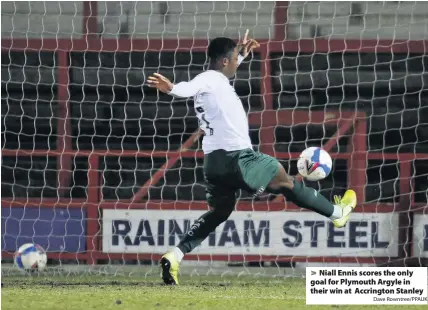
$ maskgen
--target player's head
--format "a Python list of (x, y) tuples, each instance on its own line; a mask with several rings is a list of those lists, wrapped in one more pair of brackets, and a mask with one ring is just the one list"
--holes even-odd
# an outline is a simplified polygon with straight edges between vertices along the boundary
[(238, 48), (236, 43), (232, 40), (228, 38), (224, 37), (217, 37), (210, 42), (208, 49), (208, 56), (210, 59), (210, 66), (212, 69), (219, 70), (229, 78), (234, 76), (236, 72), (238, 65)]

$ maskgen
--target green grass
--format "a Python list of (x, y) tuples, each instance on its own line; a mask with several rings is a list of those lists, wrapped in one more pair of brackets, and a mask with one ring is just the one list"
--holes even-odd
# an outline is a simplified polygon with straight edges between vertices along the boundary
[[(157, 277), (142, 278), (117, 276), (87, 276), (17, 277), (2, 277), (2, 309), (62, 310), (77, 309), (129, 310), (138, 309), (218, 309), (225, 310), (246, 309), (261, 309), (265, 310), (276, 309), (372, 309), (377, 308), (398, 310), (402, 306), (305, 306), (305, 283), (303, 278), (284, 278), (270, 279), (249, 277), (181, 277), (181, 282), (179, 286), (171, 287), (162, 285)], [(422, 309), (425, 307), (406, 306), (406, 309)]]

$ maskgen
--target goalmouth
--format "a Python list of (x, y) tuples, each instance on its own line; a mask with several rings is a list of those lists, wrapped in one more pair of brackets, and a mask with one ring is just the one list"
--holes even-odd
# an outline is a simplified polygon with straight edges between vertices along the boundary
[[(282, 274), (281, 266), (291, 267), (294, 275), (296, 266), (333, 264), (338, 265), (428, 265), (426, 185), (428, 154), (424, 132), (427, 125), (425, 114), (428, 40), (423, 29), (405, 36), (397, 23), (392, 36), (385, 32), (387, 27), (375, 27), (368, 9), (362, 14), (344, 13), (339, 3), (325, 4), (335, 12), (330, 16), (319, 3), (272, 2), (267, 9), (262, 4), (201, 4), (167, 3), (167, 11), (138, 3), (133, 10), (153, 19), (144, 37), (137, 13), (128, 31), (118, 29), (115, 37), (109, 36), (109, 18), (129, 16), (123, 5), (118, 15), (110, 15), (101, 3), (91, 1), (65, 6), (28, 7), (27, 15), (80, 18), (81, 26), (52, 30), (47, 23), (40, 35), (30, 29), (23, 31), (21, 8), (16, 1), (4, 20), (10, 22), (10, 32), (2, 32), (2, 134), (2, 262), (11, 262), (16, 248), (23, 242), (39, 242), (48, 252), (48, 258), (60, 268), (69, 264), (89, 271), (94, 266), (127, 268), (132, 264), (155, 264), (164, 252), (174, 246), (198, 216), (208, 209), (203, 188), (201, 138), (190, 100), (177, 100), (162, 96), (142, 85), (150, 73), (160, 71), (176, 81), (187, 80), (205, 68), (208, 37), (200, 35), (207, 19), (213, 34), (228, 34), (236, 23), (235, 40), (245, 27), (240, 18), (250, 22), (249, 14), (257, 16), (252, 29), (261, 45), (259, 50), (243, 62), (233, 82), (248, 114), (251, 138), (255, 149), (278, 158), (290, 174), (297, 174), (295, 164), (301, 150), (309, 146), (323, 146), (334, 160), (332, 175), (323, 182), (309, 184), (330, 199), (350, 187), (357, 192), (358, 206), (346, 228), (336, 229), (324, 218), (287, 202), (282, 196), (265, 195), (256, 200), (240, 191), (235, 213), (185, 259), (192, 262), (189, 274), (205, 263), (209, 268), (219, 263), (223, 272), (231, 271), (233, 266), (257, 266), (254, 273)], [(403, 19), (410, 28), (420, 26), (416, 12), (421, 8), (413, 3), (387, 11), (397, 22), (408, 13), (415, 19)], [(195, 15), (193, 37), (173, 35), (171, 27), (185, 32), (191, 15)], [(309, 17), (317, 21), (317, 30), (309, 38), (305, 28)], [(382, 16), (382, 7), (373, 3), (373, 13)], [(353, 25), (360, 15), (368, 20)], [(355, 37), (354, 29), (361, 29), (361, 37)], [(104, 23), (104, 31), (99, 31), (100, 22)], [(348, 28), (342, 36), (336, 32)], [(264, 18), (272, 18), (265, 25)]]

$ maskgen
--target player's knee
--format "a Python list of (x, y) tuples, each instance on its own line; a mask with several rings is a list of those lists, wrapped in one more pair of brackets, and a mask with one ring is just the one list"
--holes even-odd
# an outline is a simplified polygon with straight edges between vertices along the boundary
[(281, 164), (278, 171), (278, 173), (270, 183), (269, 183), (268, 187), (268, 191), (275, 194), (279, 194), (284, 188), (291, 189), (293, 188), (293, 177), (292, 177), (285, 172), (285, 170)]
[(219, 224), (222, 223), (228, 219), (232, 212), (233, 211), (225, 208), (218, 207), (220, 208), (213, 209), (213, 211), (215, 214), (215, 216)]
[(208, 203), (211, 208), (212, 211), (215, 216), (216, 220), (219, 224), (227, 220), (232, 212), (234, 208), (236, 200), (234, 195), (226, 196), (217, 196), (207, 195), (207, 197)]
[(280, 183), (276, 183), (270, 186), (267, 191), (270, 193), (275, 194), (283, 194), (284, 190), (287, 189), (291, 190), (293, 187), (293, 183), (291, 182), (278, 182)]

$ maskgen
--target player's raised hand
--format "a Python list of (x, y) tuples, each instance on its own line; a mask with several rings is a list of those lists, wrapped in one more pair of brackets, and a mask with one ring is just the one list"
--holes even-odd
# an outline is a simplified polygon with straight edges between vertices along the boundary
[(240, 45), (240, 52), (242, 56), (247, 57), (250, 52), (254, 49), (260, 47), (260, 44), (255, 40), (248, 37), (249, 30), (247, 29), (245, 33), (244, 37)]
[(153, 75), (148, 77), (148, 78), (147, 82), (149, 87), (156, 88), (160, 91), (164, 93), (167, 93), (171, 91), (173, 87), (173, 84), (165, 77), (160, 74), (156, 73), (153, 73)]

